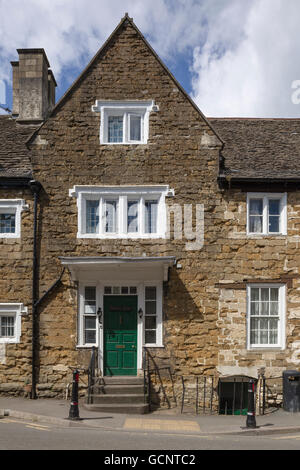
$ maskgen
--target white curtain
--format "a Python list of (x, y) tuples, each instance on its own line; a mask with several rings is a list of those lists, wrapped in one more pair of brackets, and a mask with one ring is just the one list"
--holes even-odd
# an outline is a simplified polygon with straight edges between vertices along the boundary
[(98, 233), (99, 229), (99, 201), (97, 200), (87, 200), (86, 203), (86, 233)]
[(141, 139), (141, 117), (142, 116), (130, 114), (132, 115), (129, 115), (130, 123), (130, 141), (140, 141)]
[(138, 201), (128, 201), (128, 232), (133, 233), (138, 232)]
[(251, 199), (250, 201), (249, 216), (249, 231), (252, 233), (262, 233), (263, 231), (263, 199)]
[(107, 201), (109, 200), (105, 201), (105, 232), (110, 233), (115, 233), (117, 230), (117, 202), (115, 201)]
[(157, 208), (158, 206), (157, 201), (145, 201), (145, 233), (156, 233), (157, 231)]

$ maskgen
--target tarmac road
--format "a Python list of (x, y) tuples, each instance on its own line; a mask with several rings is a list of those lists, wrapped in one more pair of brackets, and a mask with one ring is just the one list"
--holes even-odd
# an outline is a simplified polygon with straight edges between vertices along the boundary
[[(160, 451), (167, 450), (175, 453), (179, 450), (191, 451), (188, 455), (192, 455), (192, 451), (210, 450), (300, 450), (300, 433), (290, 434), (277, 434), (266, 436), (248, 436), (238, 435), (234, 436), (186, 434), (151, 431), (147, 432), (124, 430), (109, 430), (86, 426), (64, 427), (54, 424), (45, 423), (41, 424), (9, 417), (5, 417), (0, 420), (0, 450), (103, 450), (100, 458), (111, 457), (110, 451), (129, 450), (128, 455), (135, 455), (133, 451), (147, 450)], [(195, 463), (200, 463), (198, 454), (196, 454)], [(193, 463), (191, 458), (189, 463)]]

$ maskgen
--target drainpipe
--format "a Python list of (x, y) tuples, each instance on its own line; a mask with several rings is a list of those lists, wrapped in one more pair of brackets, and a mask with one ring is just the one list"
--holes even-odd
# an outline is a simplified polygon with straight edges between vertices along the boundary
[(39, 193), (41, 188), (41, 184), (35, 180), (31, 180), (29, 183), (30, 188), (34, 196), (34, 214), (33, 237), (33, 257), (32, 280), (32, 380), (31, 399), (37, 399), (36, 390), (36, 367), (37, 345), (37, 305), (36, 305), (38, 298), (38, 268), (37, 245), (37, 227), (38, 205)]

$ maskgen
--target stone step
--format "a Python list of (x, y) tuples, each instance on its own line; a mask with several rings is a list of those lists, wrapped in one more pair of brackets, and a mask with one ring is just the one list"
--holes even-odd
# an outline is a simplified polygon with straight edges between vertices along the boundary
[(92, 394), (91, 396), (92, 404), (134, 404), (132, 403), (139, 404), (144, 404), (144, 394)]
[(144, 384), (140, 385), (141, 384), (131, 384), (121, 385), (117, 384), (103, 385), (97, 384), (91, 387), (91, 393), (95, 395), (106, 394), (110, 395), (129, 394), (144, 394)]
[(130, 376), (114, 376), (108, 377), (110, 376), (106, 376), (102, 377), (97, 380), (98, 384), (111, 385), (140, 385), (144, 384), (144, 377)]
[(88, 410), (91, 411), (107, 413), (133, 414), (144, 414), (149, 412), (148, 404), (83, 404), (83, 407)]

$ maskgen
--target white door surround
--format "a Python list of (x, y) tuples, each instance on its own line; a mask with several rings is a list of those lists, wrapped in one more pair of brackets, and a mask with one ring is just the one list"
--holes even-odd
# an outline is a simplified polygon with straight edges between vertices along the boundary
[[(139, 374), (142, 369), (143, 351), (145, 331), (145, 290), (147, 286), (155, 286), (157, 294), (157, 320), (156, 343), (148, 346), (153, 347), (163, 347), (162, 301), (163, 295), (163, 281), (168, 281), (168, 268), (175, 263), (175, 257), (144, 257), (136, 258), (114, 257), (60, 257), (62, 265), (68, 267), (73, 281), (78, 281), (79, 287), (78, 293), (79, 297), (78, 308), (79, 306), (78, 319), (78, 348), (86, 348), (91, 347), (91, 344), (85, 345), (83, 339), (81, 313), (83, 311), (84, 299), (84, 290), (86, 286), (92, 286), (96, 288), (96, 311), (102, 310), (102, 321), (95, 320), (97, 324), (96, 331), (96, 343), (93, 345), (99, 347), (99, 367), (103, 373), (104, 324), (103, 326), (104, 310), (104, 297), (107, 295), (122, 295), (122, 286), (124, 291), (128, 286), (128, 295), (132, 292), (136, 291), (138, 302), (137, 310), (141, 312), (137, 316), (137, 333), (138, 337), (137, 342), (137, 369)], [(109, 291), (108, 287), (111, 287), (111, 294), (107, 293)]]

